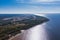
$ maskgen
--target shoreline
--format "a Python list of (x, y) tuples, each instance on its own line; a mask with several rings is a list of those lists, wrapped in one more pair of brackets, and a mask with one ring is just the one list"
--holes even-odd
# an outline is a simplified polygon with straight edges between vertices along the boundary
[(21, 35), (25, 30), (21, 30), (21, 33), (16, 34), (16, 35), (9, 38), (8, 40), (12, 40), (16, 37)]
[(20, 33), (16, 34), (15, 36), (13, 36), (7, 40), (12, 40), (16, 37), (22, 34)]

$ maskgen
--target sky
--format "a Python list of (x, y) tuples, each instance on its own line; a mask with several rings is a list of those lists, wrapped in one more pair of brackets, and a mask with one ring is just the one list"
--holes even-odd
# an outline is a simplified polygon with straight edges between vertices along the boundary
[(60, 0), (0, 0), (0, 13), (60, 13)]

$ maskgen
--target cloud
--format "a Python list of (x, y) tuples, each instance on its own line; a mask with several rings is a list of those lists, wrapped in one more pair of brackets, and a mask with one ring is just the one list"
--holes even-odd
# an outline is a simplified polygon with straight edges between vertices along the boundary
[(21, 3), (32, 4), (57, 4), (58, 3), (59, 5), (60, 1), (60, 0), (16, 0), (17, 3)]
[(22, 2), (20, 3), (28, 2), (26, 3), (31, 2), (36, 2), (34, 3), (41, 2), (49, 2), (60, 1), (58, 0), (15, 0), (18, 2)]
[[(42, 7), (42, 4), (33, 4), (33, 3), (39, 3), (43, 1), (48, 1), (48, 0), (42, 0), (42, 1), (41, 0), (29, 0), (29, 2), (31, 2), (32, 4), (28, 4), (28, 3), (26, 3), (27, 2), (27, 0), (25, 1), (24, 0), (15, 0), (22, 3), (26, 3), (26, 4), (20, 4), (16, 6), (11, 7), (10, 9), (8, 6), (6, 9), (5, 6), (3, 8), (0, 8), (0, 13), (60, 13), (60, 6), (52, 5), (52, 4), (51, 5), (48, 4), (48, 5), (47, 4), (45, 5), (44, 3)], [(50, 0), (50, 1), (54, 1), (54, 0)], [(55, 0), (56, 1), (56, 0)], [(58, 0), (59, 1), (59, 0)], [(28, 4), (28, 5), (27, 5)], [(4, 9), (5, 8), (5, 9)]]
[(24, 0), (16, 0), (17, 3), (24, 3)]
[(53, 2), (55, 0), (30, 0), (33, 2), (38, 2), (36, 3), (41, 2)]
[(0, 8), (0, 13), (14, 13), (12, 14), (19, 13), (31, 13), (29, 14), (34, 13), (60, 13), (60, 7), (56, 7), (52, 6), (54, 7), (50, 6), (52, 7), (43, 6), (45, 7), (41, 6), (29, 6), (25, 7), (25, 5), (22, 9), (21, 7), (19, 8), (11, 8), (3, 9), (5, 8), (1, 9)]

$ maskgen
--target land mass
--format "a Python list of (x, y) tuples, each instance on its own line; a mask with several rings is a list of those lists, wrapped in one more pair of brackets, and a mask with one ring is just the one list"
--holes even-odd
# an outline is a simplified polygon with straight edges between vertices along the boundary
[[(10, 17), (8, 17), (0, 18), (0, 40), (7, 40), (11, 37), (17, 35), (15, 34), (21, 33), (20, 30), (26, 30), (36, 25), (41, 24), (48, 21), (50, 19), (48, 19), (44, 17), (35, 15), (27, 14), (19, 14), (19, 17), (18, 15), (16, 16), (17, 15)], [(12, 14), (11, 13), (11, 15), (12, 15)]]

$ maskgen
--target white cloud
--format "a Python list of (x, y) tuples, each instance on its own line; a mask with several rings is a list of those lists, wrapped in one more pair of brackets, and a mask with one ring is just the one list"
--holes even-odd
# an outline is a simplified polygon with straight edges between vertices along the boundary
[(5, 14), (17, 14), (15, 13), (19, 14), (23, 13), (23, 14), (27, 13), (25, 14), (31, 14), (34, 13), (32, 14), (39, 13), (44, 13), (42, 14), (49, 13), (60, 13), (60, 11), (58, 9), (54, 9), (50, 10), (47, 9), (35, 10), (30, 9), (32, 10), (14, 10), (10, 9), (12, 10), (2, 10), (1, 9), (0, 14), (4, 13), (3, 14), (7, 13)]
[(47, 2), (52, 2), (57, 0), (27, 0), (29, 1), (21, 0), (16, 0), (17, 3), (36, 3)]
[(33, 4), (40, 4), (38, 3), (45, 4), (54, 4), (58, 1), (59, 3), (60, 0), (27, 0), (29, 1), (25, 0), (16, 0), (17, 3), (22, 3)]
[[(60, 13), (60, 7), (50, 6), (49, 7), (43, 6), (34, 6), (30, 5), (30, 6), (25, 7), (27, 6), (23, 6), (18, 8), (14, 7), (16, 8), (12, 7), (14, 8), (4, 8), (6, 9), (2, 8), (0, 9), (0, 13), (11, 13), (9, 14), (14, 13), (12, 14), (19, 13), (17, 14), (22, 13), (30, 13), (28, 14), (35, 13)], [(23, 7), (23, 8), (22, 9), (22, 7)]]
[(16, 0), (17, 3), (24, 3), (24, 0)]
[(30, 0), (33, 2), (53, 2), (55, 0)]

